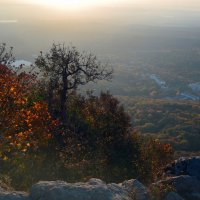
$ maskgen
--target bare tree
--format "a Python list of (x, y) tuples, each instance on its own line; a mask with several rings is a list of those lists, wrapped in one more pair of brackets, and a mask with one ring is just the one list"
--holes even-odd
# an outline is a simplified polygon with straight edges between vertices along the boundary
[(0, 64), (4, 65), (9, 66), (15, 61), (15, 58), (13, 56), (13, 47), (10, 47), (9, 51), (8, 49), (7, 51), (6, 44), (4, 43), (0, 43)]
[(59, 91), (60, 101), (60, 112), (62, 120), (66, 121), (67, 106), (66, 108), (67, 97), (70, 90), (76, 90), (80, 85), (84, 85), (90, 82), (95, 82), (98, 80), (107, 80), (111, 79), (113, 71), (105, 65), (101, 64), (93, 54), (87, 54), (84, 52), (80, 53), (76, 48), (71, 46), (67, 47), (63, 44), (56, 44), (54, 43), (51, 48), (49, 52), (44, 55), (40, 51), (40, 56), (36, 59), (35, 63), (40, 69), (43, 73), (44, 77), (48, 80), (48, 95), (49, 111), (52, 112), (52, 101), (53, 95), (55, 90)]

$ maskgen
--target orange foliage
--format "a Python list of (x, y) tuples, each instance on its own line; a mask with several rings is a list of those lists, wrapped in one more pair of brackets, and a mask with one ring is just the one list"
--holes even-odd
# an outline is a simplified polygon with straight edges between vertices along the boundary
[(37, 102), (29, 103), (29, 97), (31, 93), (31, 88), (36, 81), (35, 76), (24, 73), (17, 74), (17, 73), (3, 65), (0, 65), (0, 139), (1, 149), (0, 156), (7, 160), (7, 155), (13, 151), (17, 152), (19, 151), (25, 153), (30, 149), (35, 150), (48, 144), (48, 140), (51, 138), (52, 134), (51, 132), (52, 128), (56, 122), (52, 120), (50, 115), (48, 111), (46, 103), (41, 102)]
[(157, 139), (150, 139), (148, 142), (144, 143), (141, 149), (141, 159), (143, 164), (141, 165), (144, 166), (140, 169), (144, 171), (141, 173), (147, 174), (145, 175), (149, 177), (145, 177), (150, 181), (151, 180), (156, 181), (157, 178), (162, 175), (163, 168), (165, 168), (167, 164), (168, 164), (172, 161), (173, 157), (173, 149), (171, 145), (169, 144), (165, 144), (161, 142)]

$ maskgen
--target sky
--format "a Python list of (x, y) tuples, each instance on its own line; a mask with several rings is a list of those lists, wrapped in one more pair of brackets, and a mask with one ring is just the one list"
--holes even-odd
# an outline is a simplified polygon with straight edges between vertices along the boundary
[(161, 7), (169, 6), (172, 7), (176, 7), (195, 8), (200, 8), (200, 1), (198, 0), (0, 0), (0, 5), (3, 4), (15, 4), (13, 3), (20, 4), (35, 4), (49, 6), (47, 5), (52, 6), (52, 5), (56, 7), (56, 4), (59, 8), (61, 6), (66, 8), (71, 6), (73, 7), (77, 6), (78, 7), (90, 6), (109, 5), (122, 5), (133, 4), (133, 5), (137, 4), (142, 6)]
[(164, 10), (170, 10), (175, 11), (186, 10), (191, 11), (189, 10), (200, 11), (200, 0), (0, 0), (0, 23), (16, 23), (17, 20), (34, 18), (37, 19), (46, 19), (55, 18), (53, 19), (62, 18), (70, 15), (72, 16), (84, 18), (84, 17), (89, 16), (90, 18), (94, 17), (95, 19), (96, 14), (101, 13), (102, 16), (108, 13), (108, 8), (113, 9), (113, 8), (117, 9), (117, 13), (121, 13), (121, 17), (123, 18), (122, 14), (126, 13), (127, 9), (132, 9), (132, 12), (136, 11), (143, 9), (150, 11), (156, 10), (160, 12)]
[[(0, 43), (5, 42), (19, 50), (16, 52), (22, 58), (31, 56), (37, 53), (38, 49), (46, 49), (54, 41), (70, 43), (71, 42), (76, 45), (87, 49), (91, 48), (103, 53), (110, 48), (113, 47), (110, 52), (115, 51), (124, 44), (125, 49), (133, 42), (129, 49), (133, 49), (140, 46), (148, 46), (148, 42), (152, 41), (152, 37), (157, 38), (158, 36), (167, 39), (172, 36), (175, 40), (185, 34), (184, 37), (196, 38), (200, 31), (193, 31), (194, 35), (188, 32), (181, 31), (173, 28), (182, 27), (186, 27), (188, 31), (193, 27), (199, 30), (200, 24), (200, 0), (0, 0)], [(144, 25), (144, 28), (137, 28)], [(166, 30), (162, 27), (169, 27)], [(143, 40), (147, 42), (143, 45)], [(151, 27), (154, 27), (152, 31)]]

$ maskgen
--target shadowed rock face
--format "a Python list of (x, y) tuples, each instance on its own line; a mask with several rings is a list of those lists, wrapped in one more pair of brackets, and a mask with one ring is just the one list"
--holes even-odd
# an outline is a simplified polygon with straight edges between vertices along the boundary
[[(200, 200), (200, 157), (185, 158), (183, 157), (170, 164), (165, 170), (165, 179), (159, 181), (154, 185), (166, 184), (170, 184), (175, 190), (178, 194), (177, 199), (181, 197), (186, 200)], [(174, 197), (176, 199), (174, 193), (173, 195), (173, 199), (171, 196), (172, 200), (173, 200)]]
[(170, 175), (173, 176), (186, 175), (193, 176), (200, 180), (200, 157), (196, 157), (188, 158), (183, 157), (181, 158), (180, 158), (167, 167), (165, 171), (168, 176)]
[[(195, 177), (194, 177), (187, 175), (181, 175), (179, 176), (169, 177), (159, 181), (153, 184), (153, 185), (157, 186), (162, 185), (171, 185), (174, 191), (176, 191), (178, 200), (179, 200), (181, 196), (184, 200), (200, 200), (200, 181)], [(174, 193), (173, 192), (173, 196), (175, 199), (176, 200)], [(173, 198), (171, 199), (173, 200)]]
[(186, 175), (182, 175), (177, 177), (172, 178), (172, 183), (176, 190), (178, 194), (181, 194), (181, 196), (188, 200), (200, 200), (200, 181), (195, 177), (190, 176)]
[(169, 192), (171, 193), (168, 193), (164, 200), (184, 200), (181, 196), (174, 192)]

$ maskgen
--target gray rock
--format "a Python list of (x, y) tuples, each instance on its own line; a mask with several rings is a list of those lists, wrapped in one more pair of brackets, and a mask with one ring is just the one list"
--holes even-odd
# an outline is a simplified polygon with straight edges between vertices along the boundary
[(0, 200), (29, 200), (28, 194), (27, 194), (23, 192), (12, 192), (0, 191)]
[(0, 185), (0, 193), (5, 191)]
[(131, 197), (135, 200), (146, 200), (148, 199), (148, 195), (147, 190), (144, 185), (139, 182), (139, 181), (135, 179), (130, 179), (132, 180), (124, 181), (122, 184), (122, 185), (126, 191), (130, 194), (131, 194)]
[(163, 185), (171, 185), (174, 191), (180, 195), (183, 198), (187, 200), (200, 200), (200, 180), (199, 180), (195, 177), (187, 175), (180, 175), (182, 176), (168, 177), (166, 179), (158, 181), (158, 182), (151, 184), (156, 186)]
[(170, 184), (175, 191), (182, 197), (187, 200), (200, 200), (200, 182), (196, 177), (192, 177), (187, 175), (180, 175), (182, 176), (170, 177), (164, 180), (162, 180), (154, 184), (155, 185), (160, 185)]
[(188, 166), (187, 167), (187, 171), (186, 171), (188, 175), (193, 176), (194, 176), (198, 179), (200, 180), (200, 157), (194, 157), (190, 159), (189, 162)]
[(181, 158), (180, 158), (173, 163), (167, 167), (165, 171), (167, 175), (176, 176), (183, 175), (187, 175), (194, 176), (198, 179), (200, 180), (200, 157), (196, 157), (188, 158), (183, 157)]
[(30, 196), (31, 200), (132, 200), (128, 193), (124, 188), (117, 184), (106, 184), (100, 180), (96, 179), (91, 179), (86, 183), (76, 183), (72, 184), (60, 181), (44, 182), (40, 182), (32, 186), (31, 190), (30, 191)]
[(200, 182), (196, 177), (192, 177), (187, 175), (183, 175), (181, 176), (180, 176), (172, 178), (172, 183), (178, 194), (182, 196), (184, 198), (188, 200), (200, 200)]
[(174, 192), (169, 192), (171, 193), (168, 193), (164, 200), (184, 200), (180, 195)]

